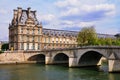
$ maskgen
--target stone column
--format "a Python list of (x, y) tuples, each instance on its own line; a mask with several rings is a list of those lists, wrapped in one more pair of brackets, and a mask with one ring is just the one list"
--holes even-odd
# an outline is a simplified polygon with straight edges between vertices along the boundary
[(77, 65), (77, 58), (75, 57), (69, 57), (69, 67), (76, 67)]
[(120, 72), (120, 60), (116, 60), (113, 59), (109, 60), (109, 72)]

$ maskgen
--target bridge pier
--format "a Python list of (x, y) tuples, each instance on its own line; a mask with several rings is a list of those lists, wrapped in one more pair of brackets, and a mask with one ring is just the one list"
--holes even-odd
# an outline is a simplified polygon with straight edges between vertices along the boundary
[(46, 65), (51, 64), (53, 64), (52, 57), (51, 53), (47, 53), (45, 57), (45, 63)]
[(69, 57), (69, 67), (76, 67), (77, 65), (77, 58), (73, 57)]
[(52, 64), (52, 63), (51, 59), (52, 61), (51, 57), (46, 56), (45, 59), (45, 64), (47, 65), (48, 64)]
[(120, 60), (110, 60), (108, 61), (109, 63), (109, 67), (108, 65), (109, 69), (109, 72), (120, 72)]

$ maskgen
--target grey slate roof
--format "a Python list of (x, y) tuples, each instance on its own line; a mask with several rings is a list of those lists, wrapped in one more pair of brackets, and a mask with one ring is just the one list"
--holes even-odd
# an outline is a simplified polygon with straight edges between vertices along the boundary
[(71, 37), (77, 37), (78, 33), (79, 32), (74, 31), (70, 31), (62, 30), (50, 29), (43, 28), (43, 34), (45, 35), (54, 36), (58, 36)]
[[(69, 31), (63, 30), (49, 29), (43, 28), (43, 34), (49, 36), (58, 36), (71, 37), (77, 37), (77, 36), (79, 32), (75, 31)], [(97, 36), (98, 34), (98, 38), (114, 38), (112, 39), (117, 38), (113, 35), (107, 34), (99, 34), (98, 32)]]

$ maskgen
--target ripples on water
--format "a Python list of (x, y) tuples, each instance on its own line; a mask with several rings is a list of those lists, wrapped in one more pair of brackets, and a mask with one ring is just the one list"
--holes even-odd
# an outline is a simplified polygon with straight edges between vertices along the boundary
[(21, 65), (0, 65), (0, 80), (120, 80), (120, 76), (119, 76), (120, 74), (118, 73), (108, 73), (107, 70), (108, 69), (107, 65), (104, 65), (99, 68), (97, 67), (81, 68), (69, 68), (66, 66), (54, 65), (50, 65), (34, 64), (23, 64)]

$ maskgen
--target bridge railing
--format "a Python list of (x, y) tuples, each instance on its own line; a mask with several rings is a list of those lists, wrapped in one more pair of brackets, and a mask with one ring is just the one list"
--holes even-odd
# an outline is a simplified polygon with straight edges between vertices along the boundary
[(50, 49), (44, 49), (40, 51), (55, 51), (60, 50), (58, 51), (63, 50), (69, 50), (82, 49), (91, 49), (89, 48), (98, 49), (120, 49), (120, 46), (96, 46), (90, 45), (92, 46), (80, 46), (68, 48), (62, 48)]
[(120, 49), (120, 46), (97, 46), (99, 45), (95, 46), (91, 45), (92, 46), (79, 46), (75, 47), (63, 48), (56, 48), (52, 49), (48, 48), (50, 49), (45, 48), (47, 49), (37, 50), (20, 50), (8, 51), (4, 51), (4, 53), (29, 53), (27, 52), (34, 53), (38, 52), (51, 51), (58, 51), (62, 50), (60, 51), (65, 50), (71, 50), (84, 49), (92, 49), (90, 48), (95, 49)]

